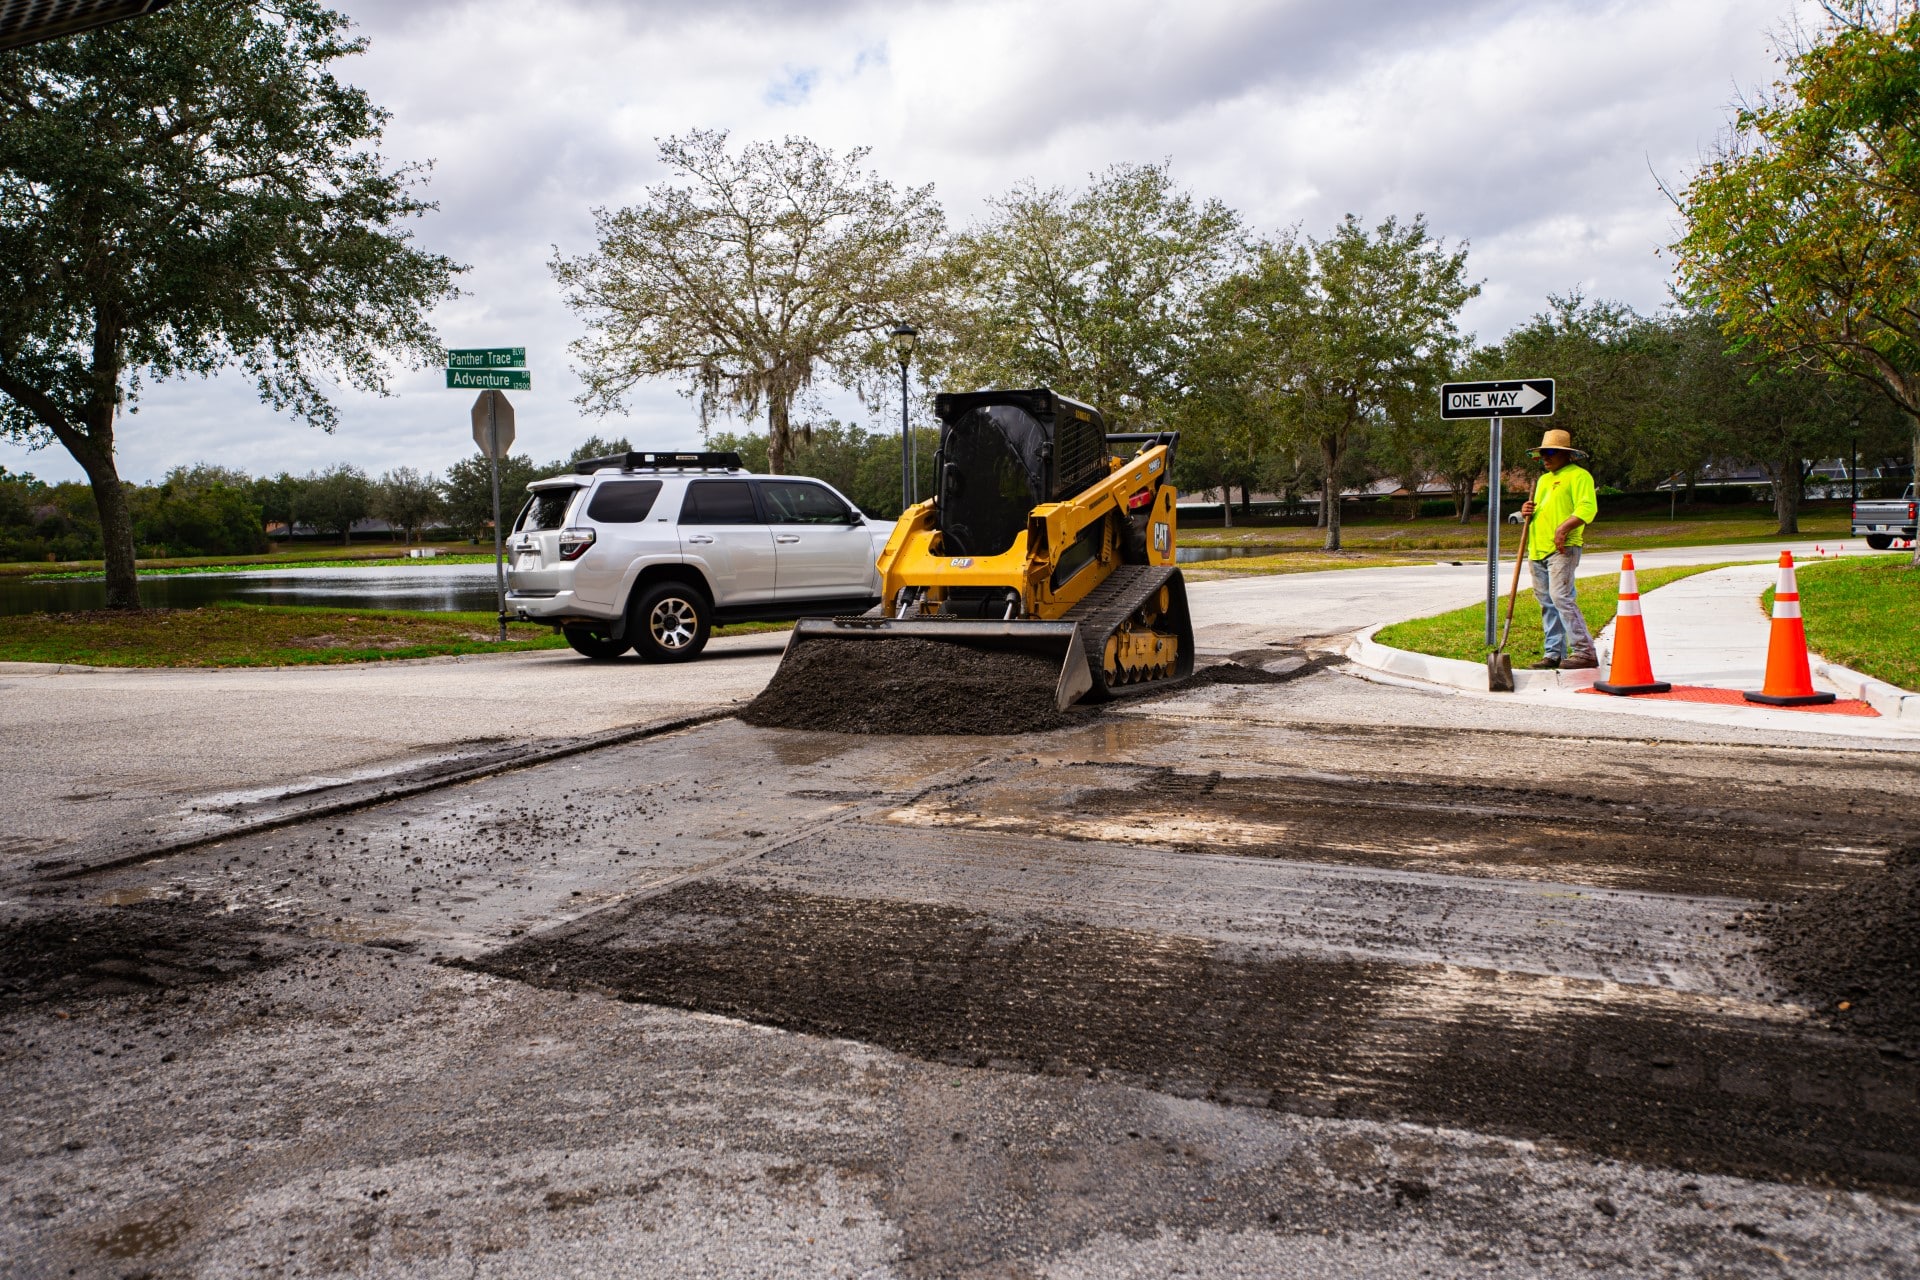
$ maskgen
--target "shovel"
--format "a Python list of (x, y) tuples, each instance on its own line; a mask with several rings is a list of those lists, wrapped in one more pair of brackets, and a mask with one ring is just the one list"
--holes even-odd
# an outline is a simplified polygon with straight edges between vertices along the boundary
[(1515, 692), (1515, 683), (1510, 656), (1504, 652), (1510, 631), (1523, 565), (1526, 559), (1527, 537), (1532, 518), (1530, 514), (1523, 523), (1517, 548), (1513, 584), (1505, 620), (1498, 643), (1487, 659), (1489, 690), (1495, 692)]

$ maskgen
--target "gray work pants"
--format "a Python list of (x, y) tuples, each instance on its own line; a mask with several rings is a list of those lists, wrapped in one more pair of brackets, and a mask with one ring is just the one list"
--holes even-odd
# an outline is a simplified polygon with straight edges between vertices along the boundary
[(1581, 556), (1581, 547), (1570, 545), (1565, 552), (1557, 552), (1530, 562), (1535, 596), (1541, 608), (1545, 656), (1562, 660), (1569, 658), (1592, 658), (1596, 656), (1595, 644), (1577, 604), (1575, 589), (1575, 577)]

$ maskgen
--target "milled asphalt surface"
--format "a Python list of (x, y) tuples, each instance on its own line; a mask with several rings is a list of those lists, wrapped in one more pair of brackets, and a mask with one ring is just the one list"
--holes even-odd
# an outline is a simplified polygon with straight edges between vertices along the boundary
[(1462, 698), (1313, 665), (1355, 627), (1469, 603), (1482, 588), (1477, 565), (1196, 582), (1192, 592), (1202, 648), (1298, 678), (1191, 690), (1031, 739), (846, 738), (715, 721), (85, 876), (33, 865), (191, 823), (195, 805), (245, 809), (333, 778), (730, 704), (764, 683), (778, 649), (680, 668), (600, 667), (559, 655), (278, 672), (1, 674), (5, 726), (29, 784), (62, 790), (0, 820), (0, 1170), (0, 1271), (21, 1275), (1350, 1276), (1920, 1274), (1920, 1062), (1840, 1033), (1774, 985), (1739, 916), (1870, 872), (1904, 838), (1920, 787), (1913, 743), (1861, 743), (1825, 726), (1779, 731)]

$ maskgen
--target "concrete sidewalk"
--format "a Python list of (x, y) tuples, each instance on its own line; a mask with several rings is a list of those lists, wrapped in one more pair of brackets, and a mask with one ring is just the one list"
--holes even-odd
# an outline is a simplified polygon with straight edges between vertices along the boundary
[[(1513, 694), (1489, 694), (1483, 664), (1389, 650), (1372, 641), (1372, 628), (1361, 632), (1349, 656), (1384, 679), (1406, 678), (1443, 685), (1469, 696), (1555, 709), (1596, 711), (1865, 739), (1920, 739), (1920, 712), (1914, 703), (1875, 697), (1877, 717), (1858, 717), (1747, 705), (1722, 705), (1663, 700), (1604, 697), (1583, 691), (1596, 679), (1605, 679), (1612, 652), (1613, 628), (1611, 623), (1597, 637), (1601, 663), (1598, 672), (1538, 673), (1518, 671), (1520, 690)], [(1644, 594), (1642, 606), (1655, 678), (1675, 684), (1734, 690), (1758, 690), (1763, 683), (1771, 620), (1760, 604), (1763, 591), (1777, 581), (1777, 563), (1733, 566), (1691, 576)], [(1861, 698), (1863, 676), (1823, 663), (1816, 654), (1811, 661), (1815, 687), (1845, 698)], [(1636, 568), (1650, 568), (1655, 557), (1636, 555)], [(1515, 655), (1518, 668), (1533, 655)]]

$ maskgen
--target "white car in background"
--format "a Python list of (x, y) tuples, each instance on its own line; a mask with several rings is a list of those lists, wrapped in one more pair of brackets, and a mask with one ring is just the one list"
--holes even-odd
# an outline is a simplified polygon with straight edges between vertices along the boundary
[(749, 475), (736, 453), (631, 453), (579, 463), (572, 473), (533, 482), (508, 541), (507, 612), (515, 618), (552, 624), (576, 651), (592, 659), (611, 660), (632, 649), (647, 661), (683, 661), (700, 654), (714, 624), (861, 614), (879, 603), (880, 581), (875, 562), (893, 525), (871, 521), (831, 486), (810, 477)]

